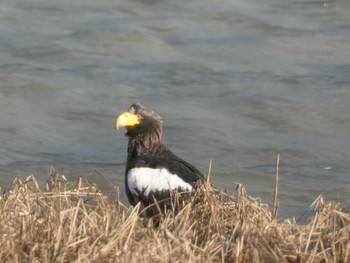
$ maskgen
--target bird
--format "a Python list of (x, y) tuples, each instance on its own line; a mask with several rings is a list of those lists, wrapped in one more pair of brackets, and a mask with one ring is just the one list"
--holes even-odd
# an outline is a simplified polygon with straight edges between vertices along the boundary
[(116, 120), (116, 128), (124, 127), (127, 131), (125, 135), (128, 137), (127, 158), (125, 170), (125, 186), (127, 198), (132, 206), (136, 206), (139, 202), (142, 208), (145, 212), (144, 217), (150, 217), (159, 216), (168, 208), (173, 207), (170, 200), (172, 193), (186, 193), (190, 195), (196, 185), (200, 181), (204, 180), (204, 176), (196, 167), (182, 159), (172, 152), (161, 142), (162, 130), (162, 118), (154, 111), (149, 109), (138, 103), (134, 103), (129, 107), (128, 111), (121, 113)]

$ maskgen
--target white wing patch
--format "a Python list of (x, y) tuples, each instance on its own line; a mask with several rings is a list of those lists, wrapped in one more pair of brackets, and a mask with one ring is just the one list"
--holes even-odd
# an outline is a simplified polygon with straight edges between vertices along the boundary
[(175, 174), (170, 173), (166, 168), (133, 168), (128, 171), (127, 180), (128, 185), (131, 192), (136, 195), (139, 195), (139, 191), (144, 191), (144, 195), (148, 195), (151, 191), (173, 190), (180, 189), (184, 191), (192, 191), (192, 186), (184, 181), (179, 177)]

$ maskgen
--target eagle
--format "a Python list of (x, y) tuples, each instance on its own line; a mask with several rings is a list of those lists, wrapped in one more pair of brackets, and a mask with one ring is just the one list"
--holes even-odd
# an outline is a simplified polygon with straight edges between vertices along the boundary
[(116, 128), (124, 127), (127, 131), (125, 135), (128, 137), (128, 141), (127, 158), (125, 172), (125, 185), (127, 198), (132, 206), (136, 206), (140, 202), (142, 210), (145, 207), (146, 217), (152, 217), (163, 213), (165, 209), (171, 207), (171, 197), (173, 193), (183, 193), (190, 194), (199, 181), (203, 180), (204, 176), (196, 167), (177, 156), (161, 143), (162, 129), (162, 119), (157, 113), (147, 108), (140, 104), (136, 103), (131, 105), (128, 111), (121, 113), (116, 120)]

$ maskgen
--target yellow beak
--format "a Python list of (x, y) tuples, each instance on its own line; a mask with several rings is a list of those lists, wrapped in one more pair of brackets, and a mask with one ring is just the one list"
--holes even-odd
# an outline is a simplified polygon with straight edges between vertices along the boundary
[(120, 114), (117, 119), (116, 122), (116, 128), (119, 129), (119, 127), (123, 127), (130, 126), (138, 125), (140, 123), (138, 115), (129, 112), (125, 112), (121, 114)]

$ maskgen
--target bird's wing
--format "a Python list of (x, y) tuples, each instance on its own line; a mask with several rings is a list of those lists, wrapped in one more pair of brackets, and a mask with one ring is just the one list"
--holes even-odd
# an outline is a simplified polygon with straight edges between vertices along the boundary
[(146, 155), (138, 157), (132, 164), (130, 168), (144, 167), (156, 169), (160, 169), (164, 168), (169, 171), (169, 173), (176, 175), (180, 178), (185, 182), (191, 185), (194, 185), (194, 183), (204, 178), (203, 174), (197, 169), (192, 165), (173, 154), (167, 155)]

